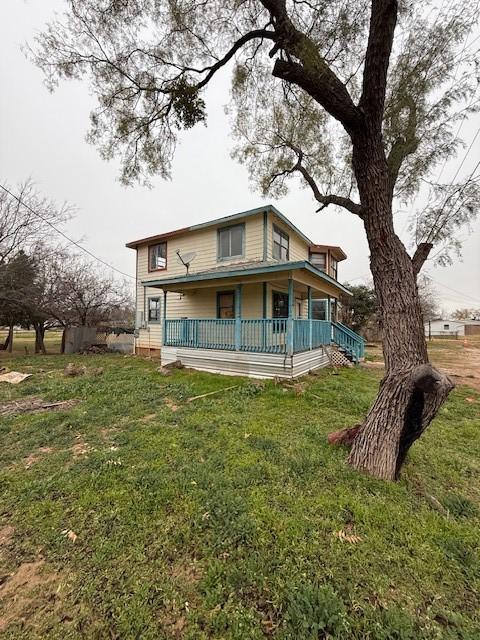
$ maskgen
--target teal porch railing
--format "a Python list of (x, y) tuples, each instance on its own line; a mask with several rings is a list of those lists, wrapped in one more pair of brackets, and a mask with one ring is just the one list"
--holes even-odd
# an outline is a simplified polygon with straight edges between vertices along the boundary
[(303, 352), (335, 343), (356, 361), (364, 356), (364, 339), (340, 323), (318, 320), (272, 318), (272, 319), (169, 319), (164, 321), (164, 346), (171, 346), (265, 353), (273, 353), (286, 354)]
[(344, 350), (357, 362), (364, 357), (365, 347), (365, 339), (344, 325), (340, 323), (332, 322), (332, 342)]

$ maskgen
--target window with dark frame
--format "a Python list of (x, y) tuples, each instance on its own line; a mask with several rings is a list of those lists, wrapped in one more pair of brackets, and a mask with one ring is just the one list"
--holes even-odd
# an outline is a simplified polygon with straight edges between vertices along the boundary
[(152, 297), (148, 299), (148, 322), (160, 322), (160, 297)]
[(272, 318), (288, 318), (288, 294), (286, 293), (274, 291), (272, 294)]
[(327, 299), (313, 299), (312, 302), (312, 319), (317, 320), (327, 320)]
[(163, 242), (153, 245), (149, 246), (149, 270), (153, 271), (166, 269), (167, 261), (167, 242)]
[(337, 260), (332, 257), (331, 258), (331, 275), (336, 279), (337, 279), (338, 269), (338, 265)]
[(244, 242), (245, 224), (240, 224), (218, 229), (218, 258), (219, 260), (243, 256), (244, 252)]
[(273, 249), (272, 254), (274, 259), (283, 260), (289, 260), (289, 236), (282, 230), (275, 225), (273, 228)]
[(326, 272), (326, 266), (327, 262), (326, 257), (326, 253), (324, 252), (315, 252), (310, 254), (310, 262), (320, 270)]
[(235, 291), (224, 291), (222, 292), (217, 292), (217, 319), (235, 319)]

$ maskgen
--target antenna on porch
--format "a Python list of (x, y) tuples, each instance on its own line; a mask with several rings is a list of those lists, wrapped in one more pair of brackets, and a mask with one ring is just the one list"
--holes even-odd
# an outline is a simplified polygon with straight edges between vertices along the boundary
[(186, 267), (186, 271), (187, 275), (188, 275), (191, 262), (195, 259), (196, 255), (197, 255), (196, 252), (189, 252), (185, 254), (182, 256), (179, 249), (178, 251), (177, 249), (176, 253), (178, 257), (182, 264)]

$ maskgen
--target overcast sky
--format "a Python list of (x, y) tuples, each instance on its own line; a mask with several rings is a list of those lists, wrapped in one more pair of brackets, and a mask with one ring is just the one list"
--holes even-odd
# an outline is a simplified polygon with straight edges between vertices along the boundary
[[(53, 15), (54, 10), (62, 10), (63, 0), (2, 0), (2, 19), (0, 25), (0, 70), (3, 88), (0, 100), (0, 180), (13, 186), (31, 176), (43, 194), (60, 202), (67, 201), (78, 207), (77, 215), (64, 230), (101, 258), (130, 274), (134, 275), (134, 252), (124, 247), (128, 241), (259, 206), (265, 203), (261, 196), (251, 191), (245, 169), (230, 158), (232, 142), (224, 108), (229, 96), (228, 75), (219, 76), (207, 93), (208, 125), (200, 125), (183, 135), (175, 158), (171, 182), (154, 179), (152, 190), (139, 186), (125, 188), (118, 183), (118, 163), (102, 161), (95, 148), (84, 142), (89, 123), (89, 113), (95, 102), (86, 83), (64, 82), (52, 95), (45, 89), (41, 72), (27, 60), (20, 49)], [(370, 280), (368, 249), (361, 221), (343, 210), (328, 209), (319, 214), (309, 192), (293, 184), (288, 197), (271, 202), (316, 243), (341, 245), (349, 258), (340, 265), (339, 279), (356, 284)], [(446, 310), (462, 307), (480, 307), (480, 221), (459, 235), (463, 240), (463, 259), (450, 267), (438, 269), (427, 263), (426, 272), (436, 281), (435, 287), (440, 306)], [(467, 176), (480, 156), (480, 135), (461, 170)], [(469, 144), (480, 125), (480, 118), (476, 117), (463, 126), (462, 131)], [(406, 240), (407, 212), (397, 218), (397, 229), (402, 239)], [(459, 164), (458, 160), (447, 165), (442, 177), (445, 181), (454, 174)]]

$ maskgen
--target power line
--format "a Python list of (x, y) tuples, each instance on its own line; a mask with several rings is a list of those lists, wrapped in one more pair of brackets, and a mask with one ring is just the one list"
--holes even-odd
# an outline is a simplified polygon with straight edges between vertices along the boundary
[(439, 285), (451, 291), (460, 295), (465, 298), (469, 299), (474, 302), (478, 304), (480, 304), (480, 300), (473, 297), (468, 294), (465, 293), (450, 287), (438, 281), (437, 281), (430, 276), (426, 274), (423, 274), (425, 278), (426, 278), (438, 285)]
[[(446, 219), (440, 225), (440, 227), (437, 231), (437, 223), (439, 223), (441, 216), (446, 206), (450, 199), (457, 195), (455, 202), (451, 209), (455, 207), (463, 192), (472, 179), (476, 180), (475, 174), (480, 164), (480, 159), (476, 164), (467, 181), (456, 191), (446, 197), (440, 210), (437, 214), (434, 222), (427, 236), (426, 241), (430, 242), (435, 239), (435, 233), (442, 229), (442, 226), (445, 225)], [(467, 150), (457, 171), (449, 186), (453, 186), (453, 182), (457, 176), (461, 167), (462, 167), (472, 147), (475, 140), (480, 132), (480, 127), (479, 127), (472, 142)]]
[(135, 280), (134, 276), (123, 272), (105, 261), (94, 254), (89, 250), (68, 236), (47, 219), (14, 194), (7, 188), (0, 183), (0, 187), (20, 204), (29, 210), (33, 214), (39, 218), (53, 229), (60, 235), (66, 239), (67, 241), (76, 246), (82, 251), (87, 254), (95, 260), (101, 263), (116, 272), (124, 276)]

